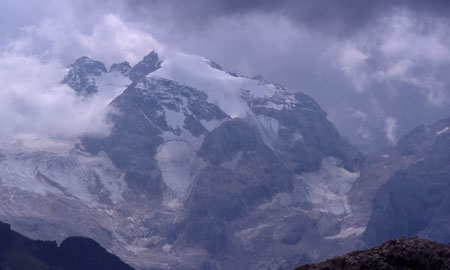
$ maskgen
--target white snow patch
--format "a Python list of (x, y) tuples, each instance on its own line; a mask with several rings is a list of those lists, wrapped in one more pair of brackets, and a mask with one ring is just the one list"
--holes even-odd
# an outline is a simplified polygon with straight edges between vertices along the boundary
[(127, 244), (125, 245), (124, 245), (126, 250), (127, 250), (134, 254), (135, 255), (137, 255), (143, 252), (148, 252), (149, 249), (138, 246)]
[(162, 248), (163, 252), (169, 252), (171, 250), (172, 246), (168, 244), (165, 244)]
[(301, 179), (307, 184), (308, 195), (306, 199), (313, 204), (315, 209), (339, 215), (351, 214), (351, 210), (347, 200), (347, 193), (351, 188), (353, 184), (359, 176), (359, 172), (352, 173), (339, 166), (338, 158), (330, 157), (322, 159), (322, 166), (319, 171), (311, 173), (305, 173), (300, 175)]
[(201, 158), (197, 156), (197, 152), (203, 140), (203, 136), (197, 137), (192, 136), (189, 132), (183, 129), (181, 136), (175, 136), (170, 132), (166, 132), (162, 135), (165, 141), (160, 147), (155, 157), (162, 174), (163, 180), (170, 189), (164, 198), (163, 204), (171, 209), (176, 209), (182, 206), (182, 202), (188, 197), (192, 183), (200, 170), (206, 167), (206, 162)]
[(258, 81), (240, 77), (235, 77), (223, 71), (214, 68), (209, 65), (207, 59), (198, 56), (179, 53), (173, 53), (166, 56), (166, 60), (162, 63), (162, 67), (156, 71), (148, 75), (150, 77), (159, 77), (173, 80), (196, 88), (205, 92), (208, 97), (208, 102), (212, 103), (218, 106), (227, 114), (233, 118), (238, 117), (245, 118), (252, 113), (247, 103), (241, 96), (242, 90), (249, 90), (251, 95), (255, 97), (271, 97), (277, 90), (275, 86), (270, 84), (264, 84)]
[(103, 92), (107, 92), (112, 93), (116, 96), (120, 94), (127, 87), (132, 83), (130, 79), (122, 74), (118, 71), (111, 71), (113, 72), (106, 73), (102, 73), (101, 76), (94, 76), (92, 77), (95, 81), (98, 88), (99, 93)]
[(228, 120), (227, 118), (223, 119), (211, 119), (210, 121), (204, 120), (205, 119), (200, 120), (201, 124), (209, 131), (211, 131), (218, 127), (219, 126), (224, 122)]
[(280, 126), (278, 120), (274, 118), (263, 115), (257, 115), (256, 118), (255, 125), (256, 123), (261, 138), (265, 144), (273, 149), (275, 149), (276, 143), (277, 145), (278, 137), (279, 133), (278, 132)]
[(287, 106), (283, 104), (278, 104), (271, 102), (267, 102), (267, 104), (261, 105), (252, 105), (255, 107), (262, 107), (269, 108), (280, 111), (281, 110)]
[(390, 158), (390, 155), (388, 154), (384, 154), (380, 157), (385, 158)]
[[(112, 203), (117, 203), (123, 199), (122, 194), (126, 186), (121, 173), (117, 170), (109, 159), (105, 154), (100, 154), (96, 156), (92, 156), (84, 155), (74, 150), (73, 143), (47, 140), (40, 140), (36, 141), (18, 142), (8, 147), (3, 149), (3, 158), (0, 158), (0, 173), (1, 185), (9, 187), (14, 187), (23, 190), (42, 195), (51, 194), (62, 197), (78, 200), (90, 207), (99, 207), (105, 202), (101, 200), (108, 197)], [(44, 151), (45, 146), (49, 147)], [(51, 150), (57, 150), (52, 153)]]
[(145, 84), (143, 82), (139, 82), (136, 86), (136, 88), (141, 89), (145, 89)]
[(234, 236), (241, 239), (250, 239), (254, 238), (258, 235), (261, 230), (269, 226), (269, 224), (259, 224), (258, 226), (250, 228), (245, 229), (234, 233)]
[(304, 139), (301, 133), (298, 130), (296, 131), (290, 136), (292, 141), (294, 142), (303, 140)]
[(186, 117), (182, 111), (176, 111), (165, 108), (165, 118), (168, 125), (174, 129), (181, 128), (184, 126), (184, 122)]
[(360, 235), (365, 231), (366, 227), (359, 227), (355, 228), (353, 227), (349, 227), (341, 230), (338, 234), (324, 238), (327, 239), (336, 239), (347, 238), (351, 236), (356, 236)]
[(436, 132), (437, 135), (440, 135), (450, 130), (450, 127), (445, 127), (445, 128), (441, 130)]

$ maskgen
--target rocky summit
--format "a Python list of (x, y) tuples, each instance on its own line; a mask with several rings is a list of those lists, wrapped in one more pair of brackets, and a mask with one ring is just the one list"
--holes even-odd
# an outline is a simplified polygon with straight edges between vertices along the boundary
[(379, 246), (369, 249), (361, 251), (357, 251), (322, 262), (301, 266), (293, 270), (326, 270), (330, 269), (355, 270), (367, 269), (390, 270), (400, 269), (409, 270), (417, 269), (430, 270), (439, 270), (450, 269), (450, 247), (440, 243), (416, 237), (411, 238), (402, 238), (388, 241)]

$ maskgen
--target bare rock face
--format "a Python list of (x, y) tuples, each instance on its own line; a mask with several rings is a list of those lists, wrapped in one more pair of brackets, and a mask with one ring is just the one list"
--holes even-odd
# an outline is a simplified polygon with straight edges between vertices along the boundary
[(103, 73), (107, 72), (105, 65), (101, 62), (92, 60), (88, 57), (84, 56), (76, 60), (76, 62), (68, 67), (69, 71), (66, 77), (64, 78), (63, 83), (71, 87), (78, 93), (82, 95), (87, 96), (94, 94), (98, 91), (98, 87), (95, 81), (92, 77), (95, 76), (99, 76)]
[(129, 70), (129, 76), (132, 81), (136, 82), (142, 80), (149, 74), (155, 71), (161, 67), (162, 62), (159, 58), (158, 54), (153, 51), (148, 54), (148, 55), (144, 57), (144, 59)]
[(429, 126), (420, 126), (399, 141), (397, 146), (393, 150), (399, 154), (398, 158), (408, 165), (399, 166), (391, 174), (387, 180), (376, 192), (373, 201), (372, 212), (363, 238), (369, 246), (378, 244), (389, 239), (403, 236), (407, 237), (417, 235), (438, 241), (450, 242), (450, 226), (448, 222), (450, 216), (448, 210), (450, 203), (450, 170), (449, 166), (450, 162), (450, 131), (450, 119), (445, 119)]
[(411, 238), (402, 238), (389, 241), (379, 246), (369, 249), (361, 251), (357, 251), (322, 262), (301, 266), (293, 270), (328, 270), (334, 269), (351, 270), (370, 269), (387, 270), (402, 269), (406, 270), (419, 269), (428, 270), (450, 269), (450, 247), (444, 244), (416, 237)]

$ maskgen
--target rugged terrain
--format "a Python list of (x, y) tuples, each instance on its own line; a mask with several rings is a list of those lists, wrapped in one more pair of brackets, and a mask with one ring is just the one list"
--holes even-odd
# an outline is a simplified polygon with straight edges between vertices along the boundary
[(402, 269), (406, 270), (411, 269), (421, 269), (425, 270), (432, 269), (439, 270), (450, 269), (450, 247), (440, 243), (416, 237), (411, 238), (402, 238), (388, 241), (379, 246), (366, 250), (354, 252), (322, 262), (301, 266), (293, 270), (321, 270), (334, 269), (351, 270), (370, 269), (387, 270)]
[(0, 147), (0, 198), (5, 203), (0, 205), (0, 218), (12, 224), (13, 228), (30, 237), (61, 241), (72, 234), (91, 237), (136, 268), (167, 269), (272, 269), (287, 268), (380, 243), (394, 237), (419, 234), (439, 241), (448, 241), (447, 193), (449, 120), (419, 128), (399, 141), (398, 145), (364, 157), (336, 129), (320, 106), (309, 96), (257, 78), (242, 77), (224, 70), (217, 63), (198, 56), (176, 53), (159, 54), (153, 51), (134, 66), (126, 62), (113, 64), (109, 69), (102, 63), (83, 56), (70, 66), (62, 82), (76, 92), (81, 102), (101, 96), (113, 96), (106, 110), (110, 129), (107, 135), (87, 135), (72, 141), (51, 139), (17, 140)]
[[(450, 216), (448, 211), (450, 204), (449, 196), (450, 192), (450, 131), (450, 117), (431, 125), (422, 125), (401, 139), (395, 147), (388, 149), (384, 155), (387, 163), (399, 163), (390, 172), (386, 180), (374, 194), (372, 211), (368, 225), (363, 237), (364, 241), (370, 246), (392, 238), (417, 235), (445, 243), (450, 242)], [(368, 165), (367, 171), (372, 170), (372, 165)]]

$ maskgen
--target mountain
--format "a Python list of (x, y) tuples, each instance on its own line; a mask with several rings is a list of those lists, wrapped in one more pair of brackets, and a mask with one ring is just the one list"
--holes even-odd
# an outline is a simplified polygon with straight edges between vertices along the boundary
[(90, 95), (94, 94), (98, 92), (98, 87), (95, 82), (90, 76), (101, 76), (102, 74), (107, 72), (105, 65), (102, 62), (94, 61), (87, 57), (81, 57), (73, 64), (69, 66), (69, 71), (66, 77), (64, 78), (63, 83), (68, 85), (74, 89), (78, 93), (84, 95)]
[(450, 119), (415, 129), (393, 146), (365, 156), (340, 135), (323, 110), (310, 96), (267, 82), (262, 77), (247, 78), (225, 70), (219, 64), (199, 56), (168, 52), (162, 54), (152, 51), (134, 66), (125, 61), (108, 68), (101, 62), (83, 56), (69, 66), (67, 76), (61, 81), (78, 93), (81, 103), (93, 98), (106, 98), (107, 123), (111, 128), (106, 135), (86, 135), (74, 140), (41, 139), (37, 140), (19, 140), (0, 146), (0, 197), (5, 203), (0, 206), (0, 217), (28, 237), (61, 241), (71, 235), (91, 237), (136, 268), (167, 269), (273, 269), (286, 268), (343, 254), (352, 250), (370, 247), (393, 238), (416, 235), (443, 242), (450, 242), (448, 207), (449, 143)]
[(106, 269), (117, 270), (132, 270), (133, 268), (124, 263), (117, 257), (109, 253), (95, 241), (89, 238), (77, 237), (72, 237), (65, 239), (58, 247), (56, 242), (48, 241), (31, 240), (10, 229), (10, 225), (0, 222), (0, 269), (32, 270), (36, 269), (45, 270), (43, 269), (66, 270), (77, 270), (81, 269), (88, 270)]
[(341, 135), (327, 118), (325, 111), (309, 96), (266, 81), (262, 77), (247, 78), (224, 70), (219, 64), (199, 56), (168, 52), (162, 54), (152, 51), (134, 66), (124, 62), (113, 64), (109, 69), (102, 63), (83, 56), (68, 68), (67, 77), (61, 81), (78, 93), (81, 103), (93, 98), (111, 98), (106, 109), (109, 133), (105, 135), (86, 135), (74, 140), (18, 140), (0, 147), (0, 198), (7, 203), (0, 205), (0, 217), (29, 237), (61, 241), (71, 235), (91, 237), (136, 268), (155, 269), (273, 269), (286, 268), (343, 254), (350, 251), (373, 246), (393, 238), (416, 235), (443, 242), (450, 242), (448, 199), (450, 118), (431, 125), (423, 125), (399, 140), (397, 145), (364, 156)]
[(294, 265), (352, 250), (360, 246), (358, 238), (364, 229), (356, 226), (347, 195), (358, 177), (363, 158), (359, 151), (340, 135), (317, 103), (305, 93), (289, 91), (278, 85), (267, 82), (260, 77), (248, 78), (226, 71), (213, 61), (197, 56), (179, 53), (163, 53), (151, 52), (135, 65), (123, 61), (108, 68), (102, 63), (83, 56), (68, 67), (67, 77), (61, 81), (79, 94), (81, 102), (95, 97), (114, 96), (107, 108), (110, 131), (107, 136), (87, 135), (74, 141), (52, 139), (40, 140), (18, 140), (11, 144), (2, 145), (0, 152), (1, 197), (5, 204), (0, 205), (0, 217), (29, 237), (62, 240), (71, 235), (91, 237), (135, 267), (159, 269), (267, 269)]
[(447, 245), (421, 238), (414, 237), (412, 238), (402, 238), (389, 241), (379, 246), (366, 250), (354, 252), (322, 262), (307, 265), (296, 268), (293, 270), (315, 270), (338, 269), (352, 270), (367, 269), (391, 270), (398, 269), (421, 269), (425, 270), (430, 269), (450, 269), (450, 247)]
[(373, 246), (393, 238), (416, 235), (443, 242), (450, 242), (448, 199), (450, 119), (419, 127), (401, 139), (397, 145), (364, 156), (340, 134), (323, 109), (309, 96), (266, 81), (262, 77), (247, 78), (225, 70), (219, 64), (199, 56), (169, 52), (162, 54), (153, 51), (133, 66), (126, 61), (112, 65), (109, 69), (102, 63), (83, 56), (67, 68), (67, 76), (61, 81), (76, 92), (82, 103), (92, 98), (105, 100), (109, 132), (105, 135), (87, 134), (74, 140), (43, 139), (19, 140), (0, 145), (0, 199), (6, 203), (0, 205), (0, 217), (28, 237), (61, 241), (74, 234), (92, 238), (134, 267), (145, 269), (284, 269)]
[[(450, 242), (450, 228), (449, 224), (450, 216), (448, 212), (450, 189), (450, 151), (450, 117), (431, 125), (422, 125), (415, 129), (400, 140), (397, 145), (380, 153), (382, 161), (370, 162), (361, 173), (372, 173), (380, 167), (376, 163), (386, 164), (385, 175), (378, 180), (377, 188), (361, 192), (360, 196), (364, 193), (373, 197), (373, 203), (370, 216), (364, 236), (364, 241), (370, 246), (392, 238), (417, 235), (441, 242)], [(365, 182), (369, 181), (369, 177), (361, 180)]]
[[(273, 203), (276, 195), (296, 197), (292, 203), (277, 206), (283, 208), (294, 208), (303, 203), (308, 210), (307, 185), (298, 175), (316, 171), (324, 166), (322, 160), (329, 157), (325, 166), (351, 174), (359, 165), (360, 153), (338, 134), (335, 127), (326, 118), (325, 112), (308, 96), (299, 92), (294, 94), (276, 85), (227, 73), (207, 59), (178, 53), (165, 61), (156, 61), (152, 58), (151, 63), (163, 62), (159, 68), (140, 80), (133, 78), (133, 82), (122, 94), (112, 101), (111, 106), (120, 113), (110, 115), (110, 122), (114, 125), (110, 135), (102, 138), (84, 137), (82, 143), (86, 151), (94, 155), (105, 152), (117, 168), (124, 172), (124, 179), (131, 190), (158, 205), (157, 211), (164, 211), (158, 218), (147, 221), (146, 225), (154, 228), (155, 234), (166, 236), (158, 246), (178, 250), (181, 246), (196, 247), (206, 251), (212, 257), (235, 252), (240, 249), (251, 254), (263, 252), (275, 245), (286, 243), (294, 247), (300, 240), (298, 228), (315, 230), (315, 218), (299, 215), (290, 221), (268, 222), (260, 232), (261, 224), (254, 224), (255, 215), (272, 216), (273, 209), (259, 210), (262, 205)], [(252, 243), (260, 237), (247, 238), (250, 231), (253, 235), (264, 234), (280, 225), (292, 229), (295, 236), (280, 235), (281, 239), (270, 239), (266, 246)], [(233, 267), (247, 267), (249, 262), (232, 259)], [(298, 219), (308, 219), (301, 225), (297, 225)]]

